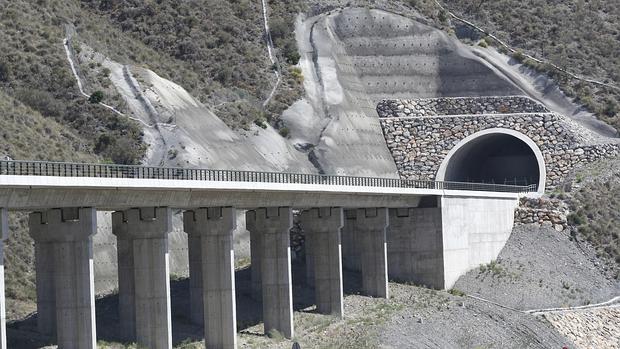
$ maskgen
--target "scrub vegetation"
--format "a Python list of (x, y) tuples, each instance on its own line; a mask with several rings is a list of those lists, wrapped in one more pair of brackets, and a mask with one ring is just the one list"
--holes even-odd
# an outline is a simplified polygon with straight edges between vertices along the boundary
[(596, 255), (603, 260), (609, 262), (611, 273), (616, 279), (620, 279), (620, 164), (620, 160), (614, 159), (599, 163), (579, 171), (575, 177), (575, 189), (567, 193), (558, 194), (568, 202), (571, 212), (567, 219), (572, 228), (572, 236), (589, 242), (596, 250)]
[[(516, 53), (514, 58), (539, 71), (547, 73), (558, 83), (566, 94), (585, 106), (603, 120), (620, 130), (620, 60), (616, 57), (620, 56), (620, 3), (616, 1), (596, 0), (564, 0), (548, 2), (533, 0), (443, 0), (443, 4), (456, 14), (470, 20), (495, 35), (508, 44), (535, 57), (554, 64), (574, 74), (616, 86), (616, 89), (574, 79), (547, 64), (540, 64), (525, 58), (524, 54)], [(487, 37), (484, 43), (493, 44), (493, 40)]]

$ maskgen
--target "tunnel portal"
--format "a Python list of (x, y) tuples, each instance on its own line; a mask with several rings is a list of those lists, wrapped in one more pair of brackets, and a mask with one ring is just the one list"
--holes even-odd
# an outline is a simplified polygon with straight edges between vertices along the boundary
[(458, 147), (454, 153), (445, 160), (447, 164), (443, 180), (448, 181), (521, 185), (529, 185), (534, 184), (541, 189), (541, 170), (545, 165), (540, 163), (534, 149), (523, 140), (510, 134), (504, 133), (488, 133), (473, 138)]

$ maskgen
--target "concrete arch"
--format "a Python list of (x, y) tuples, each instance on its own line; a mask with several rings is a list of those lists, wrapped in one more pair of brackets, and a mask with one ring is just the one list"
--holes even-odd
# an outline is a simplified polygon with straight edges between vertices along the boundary
[[(436, 176), (436, 180), (441, 181), (463, 181), (463, 179), (459, 179), (459, 175), (460, 168), (468, 167), (476, 167), (469, 162), (479, 153), (481, 157), (485, 156), (489, 157), (489, 153), (494, 150), (501, 151), (505, 148), (510, 148), (518, 154), (504, 155), (504, 162), (508, 161), (516, 161), (506, 168), (497, 169), (503, 171), (508, 171), (512, 168), (518, 168), (518, 171), (529, 171), (535, 179), (534, 173), (537, 168), (537, 178), (538, 188), (537, 193), (542, 194), (544, 193), (546, 182), (546, 168), (543, 155), (537, 144), (530, 138), (524, 134), (514, 130), (502, 128), (491, 128), (473, 134), (465, 138), (452, 148), (446, 156), (441, 164)], [(484, 159), (476, 159), (479, 161), (484, 161)]]

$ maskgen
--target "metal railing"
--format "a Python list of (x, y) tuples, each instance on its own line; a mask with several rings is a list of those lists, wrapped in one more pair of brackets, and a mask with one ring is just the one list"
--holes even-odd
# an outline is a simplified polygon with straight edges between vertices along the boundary
[(308, 184), (394, 188), (407, 188), (453, 190), (482, 191), (519, 193), (534, 192), (538, 189), (536, 185), (523, 186), (481, 183), (456, 182), (365, 177), (272, 172), (203, 169), (164, 167), (153, 167), (109, 164), (94, 164), (59, 162), (3, 160), (0, 164), (0, 175), (35, 176), (68, 177), (114, 178), (176, 180), (215, 181), (273, 183)]

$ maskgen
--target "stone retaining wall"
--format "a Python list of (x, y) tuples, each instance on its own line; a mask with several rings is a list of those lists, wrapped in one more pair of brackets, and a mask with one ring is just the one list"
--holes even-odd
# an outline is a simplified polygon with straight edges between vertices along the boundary
[(406, 106), (409, 101), (384, 101), (384, 105), (391, 105), (390, 109), (378, 108), (380, 119), (387, 145), (393, 156), (401, 177), (407, 179), (435, 179), (438, 169), (449, 151), (466, 137), (483, 130), (493, 128), (505, 128), (520, 132), (532, 139), (538, 146), (544, 156), (547, 174), (546, 189), (552, 189), (559, 185), (572, 169), (578, 164), (591, 162), (604, 157), (618, 156), (619, 152), (618, 144), (602, 144), (582, 146), (586, 140), (583, 134), (575, 131), (579, 126), (570, 120), (560, 115), (551, 113), (523, 114), (483, 114), (462, 116), (399, 117), (392, 109), (400, 110), (400, 106)]
[(448, 98), (437, 98), (408, 100), (404, 101), (400, 100), (384, 100), (377, 107), (380, 117), (402, 117), (425, 116), (452, 115), (489, 114), (534, 113), (546, 113), (550, 111), (541, 104), (527, 97), (521, 96), (513, 96), (511, 97), (470, 97)]
[(519, 207), (515, 211), (514, 224), (517, 225), (531, 224), (548, 225), (552, 225), (556, 231), (562, 231), (568, 228), (567, 218), (569, 211), (568, 206), (562, 200), (551, 198), (539, 198), (535, 199), (531, 198), (521, 198)]

